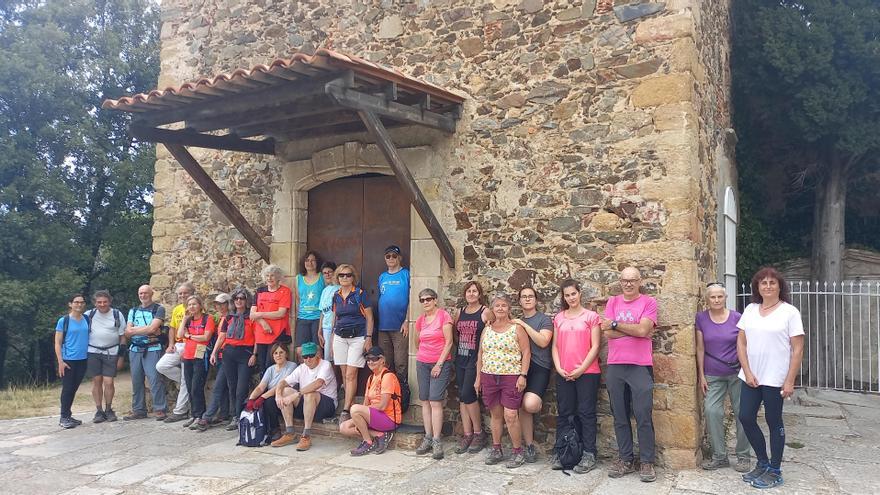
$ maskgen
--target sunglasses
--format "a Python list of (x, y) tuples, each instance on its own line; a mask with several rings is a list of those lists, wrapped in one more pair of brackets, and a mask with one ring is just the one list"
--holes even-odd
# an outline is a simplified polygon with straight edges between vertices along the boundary
[(419, 298), (419, 301), (422, 303), (426, 303), (432, 301), (433, 301), (437, 298), (431, 297), (426, 297), (424, 298)]
[(380, 360), (381, 356), (369, 356), (365, 358), (367, 362), (376, 362)]
[(395, 259), (399, 257), (397, 254), (393, 253), (390, 253), (385, 255), (385, 259)]
[(314, 353), (310, 354), (303, 354), (302, 357), (304, 359), (310, 359), (315, 357), (317, 355)]
[(338, 276), (338, 278), (351, 278), (353, 277), (353, 273), (339, 273)]
[(243, 296), (237, 296), (232, 299), (234, 300), (247, 300), (247, 298)]

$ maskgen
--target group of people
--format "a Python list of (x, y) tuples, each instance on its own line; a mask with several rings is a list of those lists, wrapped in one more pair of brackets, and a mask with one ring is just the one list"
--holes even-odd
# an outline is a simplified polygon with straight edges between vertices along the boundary
[[(242, 410), (261, 410), (273, 435), (266, 441), (277, 447), (295, 443), (298, 451), (309, 450), (313, 422), (338, 417), (340, 431), (361, 441), (350, 454), (382, 453), (402, 419), (401, 395), (407, 383), (410, 276), (398, 247), (390, 245), (384, 252), (387, 269), (378, 279), (377, 318), (354, 266), (322, 261), (317, 252), (306, 252), (291, 288), (281, 283), (283, 272), (272, 264), (261, 272), (266, 285), (252, 294), (243, 288), (215, 296), (211, 313), (188, 282), (177, 290), (178, 302), (169, 320), (147, 284), (138, 289), (139, 304), (125, 319), (106, 290), (93, 295), (94, 308), (86, 313), (83, 295), (71, 297), (69, 314), (57, 320), (55, 346), (62, 386), (60, 426), (68, 429), (81, 423), (70, 415), (73, 396), (86, 373), (92, 378), (96, 423), (115, 420), (113, 378), (128, 353), (133, 387), (132, 410), (123, 420), (147, 418), (144, 381), (151, 385), (153, 417), (168, 423), (180, 421), (197, 432), (230, 419), (227, 430), (236, 430)], [(513, 315), (513, 300), (501, 293), (488, 300), (479, 281), (465, 283), (461, 306), (450, 312), (443, 308), (436, 291), (424, 288), (417, 296), (422, 311), (415, 317), (416, 371), (425, 435), (415, 453), (443, 459), (442, 428), (448, 387), (454, 375), (458, 396), (462, 435), (454, 452), (460, 454), (488, 449), (485, 462), (514, 468), (537, 461), (533, 416), (541, 410), (551, 378), (555, 380), (557, 407), (557, 446), (550, 460), (551, 468), (586, 473), (597, 467), (597, 399), (603, 367), (619, 453), (607, 472), (614, 479), (637, 471), (643, 482), (656, 480), (653, 420), (653, 334), (657, 326), (657, 301), (642, 292), (640, 270), (629, 266), (620, 272), (620, 294), (609, 297), (602, 316), (584, 306), (580, 283), (568, 279), (559, 286), (560, 310), (553, 318), (539, 311), (538, 291), (528, 286), (518, 290), (519, 318)], [(760, 488), (780, 485), (783, 442), (782, 401), (791, 395), (803, 348), (803, 330), (798, 310), (789, 304), (786, 283), (776, 269), (764, 268), (752, 278), (753, 301), (741, 315), (725, 308), (725, 286), (715, 282), (706, 288), (708, 309), (696, 315), (696, 348), (699, 385), (705, 396), (705, 417), (713, 455), (702, 467), (709, 470), (729, 466), (724, 429), (724, 396), (729, 395), (737, 420), (736, 468), (750, 485)], [(559, 454), (561, 437), (576, 438), (580, 461), (569, 467)], [(174, 410), (166, 412), (165, 387), (160, 374), (181, 385)], [(370, 372), (362, 404), (355, 404), (359, 371), (366, 366)], [(770, 458), (756, 416), (762, 403), (770, 431)], [(206, 400), (205, 385), (212, 366), (218, 369), (210, 400)], [(483, 430), (480, 397), (491, 418), (491, 439)], [(506, 424), (512, 450), (507, 457), (502, 448), (502, 435)], [(635, 420), (639, 447), (638, 461), (633, 449), (632, 416)], [(599, 349), (604, 338), (608, 345), (607, 361), (600, 366)], [(303, 430), (296, 440), (294, 417), (303, 419)], [(754, 451), (758, 462), (752, 470), (749, 447)], [(262, 379), (251, 390), (253, 370)], [(344, 392), (338, 397), (337, 371)]]

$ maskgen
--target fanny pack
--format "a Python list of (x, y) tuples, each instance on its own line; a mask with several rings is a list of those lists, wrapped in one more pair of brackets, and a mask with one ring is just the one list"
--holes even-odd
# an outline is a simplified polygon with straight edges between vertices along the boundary
[(363, 330), (366, 330), (364, 326), (357, 325), (355, 326), (349, 326), (337, 328), (335, 331), (336, 335), (343, 338), (352, 338), (360, 336), (359, 334), (363, 333)]

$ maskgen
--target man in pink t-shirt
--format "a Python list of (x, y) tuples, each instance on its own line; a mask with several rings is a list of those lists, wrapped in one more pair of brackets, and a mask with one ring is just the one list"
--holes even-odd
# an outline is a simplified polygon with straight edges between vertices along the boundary
[(633, 267), (626, 267), (620, 274), (620, 282), (623, 294), (608, 299), (601, 326), (608, 341), (608, 351), (606, 373), (606, 383), (614, 421), (614, 426), (619, 452), (618, 459), (609, 470), (609, 477), (618, 478), (635, 471), (630, 413), (635, 414), (640, 450), (640, 477), (642, 481), (651, 482), (657, 480), (654, 468), (655, 456), (655, 443), (652, 416), (653, 394), (652, 337), (657, 321), (657, 304), (654, 298), (640, 293), (641, 278), (639, 270)]

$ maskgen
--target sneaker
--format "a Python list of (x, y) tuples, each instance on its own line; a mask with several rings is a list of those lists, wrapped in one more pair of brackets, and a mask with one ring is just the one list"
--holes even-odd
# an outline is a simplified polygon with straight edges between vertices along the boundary
[(362, 441), (359, 446), (354, 449), (350, 449), (350, 456), (362, 456), (368, 453), (374, 449), (375, 442), (371, 443), (367, 443), (366, 441)]
[(123, 420), (126, 421), (134, 420), (138, 420), (147, 418), (147, 413), (131, 412), (130, 414), (123, 416)]
[(82, 425), (83, 422), (82, 421), (77, 419), (72, 416), (70, 416), (69, 419), (78, 426), (81, 425)]
[(238, 421), (233, 419), (226, 425), (225, 430), (228, 431), (237, 431), (238, 429)]
[(768, 468), (763, 474), (751, 482), (751, 486), (756, 488), (763, 489), (771, 488), (782, 485), (784, 481), (780, 470), (772, 468)]
[(701, 464), (702, 469), (711, 471), (712, 470), (716, 470), (721, 468), (725, 468), (730, 466), (729, 460), (726, 457), (722, 459), (712, 459)]
[(474, 434), (471, 444), (467, 452), (473, 453), (477, 453), (483, 450), (487, 445), (487, 439), (485, 431), (478, 433)]
[(387, 432), (385, 435), (379, 436), (374, 438), (374, 447), (373, 452), (376, 454), (381, 454), (387, 449), (388, 439), (389, 434)]
[(97, 410), (93, 418), (93, 423), (96, 424), (102, 423), (106, 421), (107, 419), (103, 410)]
[(554, 453), (550, 460), (550, 465), (552, 470), (562, 470), (565, 468), (564, 467), (557, 455)]
[(493, 448), (489, 452), (485, 460), (485, 465), (493, 465), (497, 464), (503, 460), (504, 456), (503, 452), (501, 448)]
[(271, 443), (271, 447), (282, 447), (291, 444), (295, 439), (295, 433), (284, 433), (281, 437)]
[(197, 419), (192, 422), (191, 422), (189, 427), (187, 427), (191, 430), (197, 430), (199, 427), (199, 422), (202, 420)]
[(62, 417), (59, 421), (59, 426), (65, 429), (70, 429), (74, 428), (78, 426), (78, 424), (69, 417)]
[(114, 422), (118, 420), (116, 413), (111, 409), (107, 409), (104, 413), (107, 422)]
[(750, 463), (750, 459), (745, 457), (739, 457), (734, 467), (734, 470), (741, 473), (746, 473), (750, 471), (751, 464)]
[(524, 449), (524, 461), (527, 463), (535, 463), (537, 460), (537, 452), (535, 447), (532, 443), (531, 445), (527, 445)]
[(574, 466), (572, 471), (578, 474), (584, 474), (589, 472), (593, 470), (597, 465), (596, 457), (593, 453), (589, 452), (583, 452), (582, 457), (578, 464)]
[(214, 427), (212, 426), (217, 426), (221, 424), (226, 423), (226, 419), (222, 419), (218, 416), (214, 416), (216, 417), (210, 418), (207, 421), (209, 426)]
[(157, 421), (164, 421), (167, 417), (168, 415), (163, 411), (158, 411), (154, 413), (155, 419)]
[(192, 426), (192, 424), (197, 420), (194, 418), (188, 418), (182, 425), (183, 428), (187, 428)]
[(525, 463), (525, 458), (524, 453), (521, 449), (519, 452), (514, 452), (509, 459), (506, 464), (506, 468), (511, 469), (517, 468), (521, 466)]
[(769, 463), (766, 461), (758, 461), (754, 469), (746, 474), (742, 475), (742, 480), (747, 483), (751, 484), (751, 482), (763, 475), (769, 468)]
[(457, 454), (462, 454), (467, 452), (474, 438), (474, 433), (469, 435), (463, 435), (460, 439), (458, 445), (453, 451)]
[(167, 423), (172, 423), (182, 421), (188, 419), (188, 416), (185, 414), (182, 414), (173, 413), (166, 415), (164, 422)]
[(195, 425), (196, 426), (195, 430), (199, 432), (204, 432), (208, 430), (208, 424), (207, 420), (201, 419), (196, 422)]
[(641, 482), (654, 482), (657, 478), (653, 463), (646, 462), (642, 462), (640, 468), (639, 475)]
[(619, 478), (631, 473), (635, 472), (634, 465), (632, 461), (624, 461), (618, 458), (612, 465), (609, 469), (608, 474), (609, 478)]
[(302, 452), (309, 450), (311, 446), (311, 436), (301, 436), (299, 441), (296, 446), (296, 450)]
[(431, 439), (426, 436), (418, 447), (415, 451), (417, 455), (425, 455), (433, 450), (433, 443)]
[(439, 460), (444, 458), (445, 453), (443, 448), (442, 441), (438, 439), (434, 439), (432, 445), (432, 459)]

